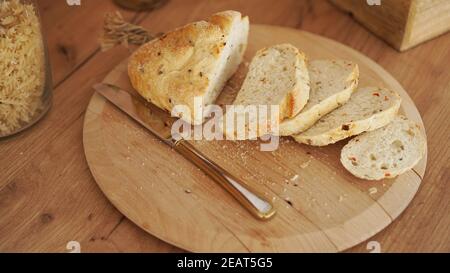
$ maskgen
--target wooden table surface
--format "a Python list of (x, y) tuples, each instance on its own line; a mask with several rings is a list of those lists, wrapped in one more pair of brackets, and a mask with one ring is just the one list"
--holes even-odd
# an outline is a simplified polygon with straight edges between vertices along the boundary
[[(384, 230), (369, 240), (381, 243), (381, 252), (450, 252), (450, 108), (448, 104), (450, 100), (450, 34), (444, 35), (401, 54), (397, 52), (357, 23), (349, 16), (323, 0), (306, 1), (294, 0), (243, 0), (170, 0), (168, 4), (150, 13), (139, 13), (121, 10), (109, 0), (81, 0), (81, 6), (68, 6), (65, 1), (39, 0), (50, 53), (52, 68), (54, 92), (53, 107), (47, 116), (35, 126), (21, 134), (0, 142), (0, 252), (67, 252), (66, 246), (69, 241), (79, 241), (83, 252), (178, 252), (182, 251), (144, 232), (127, 219), (110, 204), (92, 178), (84, 156), (82, 141), (83, 118), (88, 103), (93, 92), (92, 85), (102, 79), (113, 67), (130, 54), (130, 50), (120, 47), (105, 53), (100, 52), (98, 40), (104, 12), (119, 9), (128, 20), (142, 25), (156, 33), (166, 31), (189, 22), (203, 18), (217, 11), (228, 9), (234, 9), (250, 16), (251, 22), (278, 25), (301, 29), (331, 38), (362, 52), (380, 64), (403, 85), (416, 104), (423, 118), (427, 132), (429, 152), (427, 170), (420, 190), (410, 205), (400, 217)], [(352, 252), (368, 252), (366, 242), (348, 250)]]

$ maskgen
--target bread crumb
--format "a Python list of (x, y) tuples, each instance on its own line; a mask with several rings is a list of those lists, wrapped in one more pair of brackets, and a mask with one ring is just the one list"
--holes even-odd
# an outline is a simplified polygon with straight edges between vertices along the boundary
[(290, 181), (294, 181), (298, 179), (299, 175), (297, 174), (293, 176), (290, 180)]
[(339, 202), (342, 202), (344, 199), (342, 195), (340, 195), (338, 199)]
[(185, 189), (185, 193), (189, 194), (193, 192), (192, 191), (188, 189)]
[(311, 162), (311, 160), (309, 160), (305, 162), (300, 165), (301, 168), (304, 169), (308, 167)]
[(378, 192), (377, 188), (373, 187), (369, 189), (369, 194), (371, 194), (372, 195), (377, 193)]

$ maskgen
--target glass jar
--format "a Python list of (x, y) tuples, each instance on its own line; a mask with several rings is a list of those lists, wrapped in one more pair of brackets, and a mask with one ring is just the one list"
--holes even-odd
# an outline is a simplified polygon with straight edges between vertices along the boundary
[(51, 104), (52, 83), (47, 51), (36, 0), (0, 0), (0, 137), (7, 137), (22, 131), (39, 121), (49, 109)]
[(166, 0), (114, 0), (116, 3), (125, 8), (135, 10), (152, 10), (157, 8), (163, 5), (168, 1)]

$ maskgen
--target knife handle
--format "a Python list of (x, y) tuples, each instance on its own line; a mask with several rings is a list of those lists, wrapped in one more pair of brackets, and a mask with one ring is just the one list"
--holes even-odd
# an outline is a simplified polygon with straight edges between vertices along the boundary
[(210, 160), (188, 142), (184, 140), (181, 140), (174, 143), (174, 148), (181, 154), (188, 159), (218, 183), (236, 199), (253, 215), (257, 218), (263, 220), (267, 220), (274, 216), (276, 211), (272, 203), (257, 195), (241, 183), (240, 183), (238, 179), (222, 168)]

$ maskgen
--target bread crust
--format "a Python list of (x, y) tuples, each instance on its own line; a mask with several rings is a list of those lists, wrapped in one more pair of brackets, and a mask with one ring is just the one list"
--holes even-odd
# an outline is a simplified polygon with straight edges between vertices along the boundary
[(303, 52), (299, 51), (297, 54), (296, 71), (298, 79), (293, 89), (287, 97), (289, 99), (288, 108), (282, 118), (292, 118), (296, 116), (305, 106), (309, 100), (310, 92), (310, 81), (309, 72), (307, 66), (308, 60), (306, 56)]
[[(206, 94), (211, 88), (212, 80), (217, 72), (215, 68), (226, 46), (233, 24), (239, 23), (245, 19), (248, 25), (248, 18), (243, 18), (239, 12), (233, 11), (225, 11), (213, 15), (208, 20), (191, 23), (167, 33), (160, 37), (153, 40), (142, 46), (131, 55), (128, 65), (128, 74), (132, 85), (141, 96), (161, 108), (170, 112), (175, 105), (187, 105), (191, 111), (191, 117), (181, 117), (192, 123), (199, 124), (203, 120), (196, 120), (193, 115), (194, 107), (194, 97), (204, 98)], [(241, 60), (244, 53), (241, 51)], [(204, 104), (212, 103), (208, 101)]]

